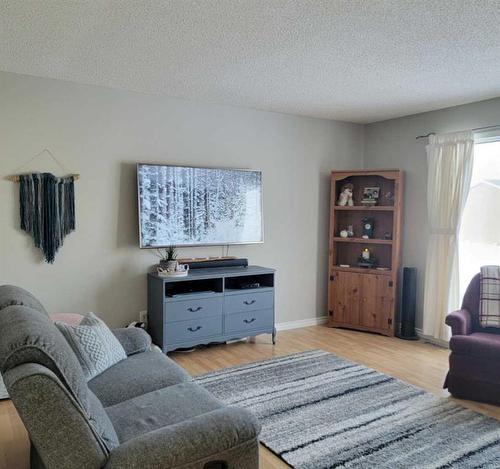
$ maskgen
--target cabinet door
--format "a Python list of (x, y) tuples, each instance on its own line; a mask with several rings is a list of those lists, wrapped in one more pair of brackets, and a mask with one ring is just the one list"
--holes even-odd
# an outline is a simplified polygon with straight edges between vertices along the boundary
[(394, 301), (394, 295), (392, 285), (392, 281), (390, 277), (383, 275), (364, 275), (362, 281), (360, 305), (360, 324), (366, 327), (377, 329), (390, 329), (391, 325), (388, 320), (392, 317), (392, 313)]
[(333, 313), (331, 317), (334, 322), (355, 325), (359, 324), (359, 296), (361, 281), (361, 274), (345, 272), (335, 272), (333, 278), (330, 282), (330, 309)]
[(379, 329), (390, 329), (393, 327), (392, 322), (394, 306), (394, 293), (393, 282), (390, 277), (383, 275), (377, 275), (377, 294), (376, 299), (377, 321), (376, 327)]

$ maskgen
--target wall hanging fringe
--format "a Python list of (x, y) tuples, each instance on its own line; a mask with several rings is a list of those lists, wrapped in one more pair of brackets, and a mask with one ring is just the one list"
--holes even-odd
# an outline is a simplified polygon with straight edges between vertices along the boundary
[(44, 255), (45, 260), (49, 263), (54, 263), (56, 253), (63, 242), (66, 235), (75, 229), (75, 213), (74, 176), (59, 178), (50, 173), (35, 173), (31, 174), (18, 176), (20, 185), (20, 228), (32, 236), (35, 247), (40, 248)]

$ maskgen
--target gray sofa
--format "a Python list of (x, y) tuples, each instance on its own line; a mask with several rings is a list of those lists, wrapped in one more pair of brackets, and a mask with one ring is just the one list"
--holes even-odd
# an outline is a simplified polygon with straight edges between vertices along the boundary
[(254, 416), (244, 409), (224, 405), (195, 383), (185, 371), (160, 352), (150, 350), (151, 338), (139, 328), (113, 330), (129, 357), (87, 382), (76, 356), (39, 301), (25, 290), (11, 286), (0, 286), (0, 369), (13, 402), (29, 434), (32, 445), (31, 468), (86, 468), (125, 469), (129, 468), (242, 469), (258, 467), (258, 435), (260, 428)]

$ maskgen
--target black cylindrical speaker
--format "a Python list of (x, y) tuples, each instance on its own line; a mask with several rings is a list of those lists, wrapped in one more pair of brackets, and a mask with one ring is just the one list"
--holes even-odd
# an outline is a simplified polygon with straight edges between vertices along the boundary
[(419, 338), (416, 336), (415, 327), (416, 304), (417, 268), (404, 267), (403, 272), (402, 305), (401, 312), (401, 330), (397, 337), (408, 340), (415, 340)]

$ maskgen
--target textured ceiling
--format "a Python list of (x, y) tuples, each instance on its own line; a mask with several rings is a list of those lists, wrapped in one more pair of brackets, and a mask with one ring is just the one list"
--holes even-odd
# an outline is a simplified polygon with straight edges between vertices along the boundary
[(183, 0), (171, 1), (119, 0), (0, 0), (0, 70), (209, 102), (237, 105), (267, 110), (365, 123), (500, 96), (500, 0)]

